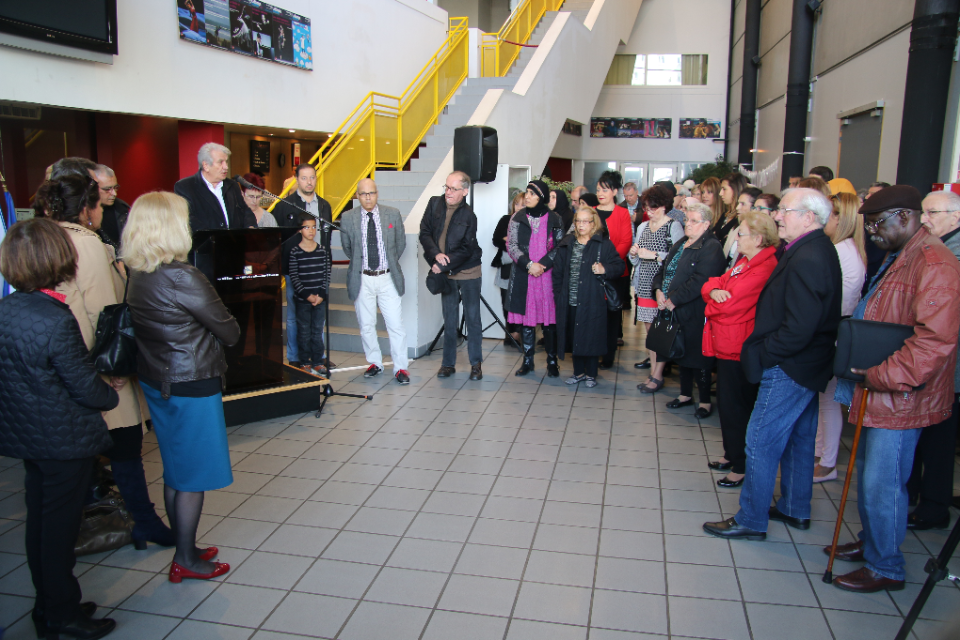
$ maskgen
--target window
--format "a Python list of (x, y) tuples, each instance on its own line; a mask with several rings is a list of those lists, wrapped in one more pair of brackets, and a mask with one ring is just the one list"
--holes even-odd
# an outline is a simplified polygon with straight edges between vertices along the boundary
[(611, 85), (656, 86), (707, 85), (708, 59), (707, 54), (638, 54), (636, 55), (615, 55), (604, 84)]

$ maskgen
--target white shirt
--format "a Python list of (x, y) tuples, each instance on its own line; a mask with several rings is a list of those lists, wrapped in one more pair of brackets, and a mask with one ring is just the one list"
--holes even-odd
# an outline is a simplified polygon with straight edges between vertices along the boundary
[(206, 185), (217, 199), (221, 207), (223, 213), (227, 228), (230, 227), (229, 219), (227, 213), (225, 204), (222, 193), (223, 181), (220, 182), (215, 186), (207, 180), (201, 172), (201, 176)]
[(377, 237), (377, 242), (379, 265), (377, 270), (383, 270), (388, 268), (386, 255), (384, 245), (378, 205), (376, 205), (372, 211), (368, 211), (361, 207), (362, 217), (361, 226), (362, 270), (370, 270), (368, 250), (368, 220), (372, 213)]
[(842, 292), (841, 315), (846, 316), (852, 315), (860, 299), (860, 295), (866, 273), (866, 267), (859, 255), (853, 238), (848, 238), (835, 245), (839, 258), (842, 275)]

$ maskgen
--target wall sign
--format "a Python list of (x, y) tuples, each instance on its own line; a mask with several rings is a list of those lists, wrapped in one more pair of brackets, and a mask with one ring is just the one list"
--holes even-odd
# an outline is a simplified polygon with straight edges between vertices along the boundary
[(680, 120), (679, 138), (685, 138), (702, 139), (721, 138), (721, 130), (720, 121), (715, 121), (702, 118), (685, 118)]
[(671, 138), (672, 122), (671, 118), (591, 118), (591, 138), (656, 138), (667, 139)]
[(270, 141), (250, 140), (250, 165), (251, 171), (260, 171), (265, 173), (269, 173), (270, 167)]
[(311, 19), (257, 0), (176, 0), (177, 4), (180, 39), (249, 56), (261, 58), (290, 66), (312, 70)]

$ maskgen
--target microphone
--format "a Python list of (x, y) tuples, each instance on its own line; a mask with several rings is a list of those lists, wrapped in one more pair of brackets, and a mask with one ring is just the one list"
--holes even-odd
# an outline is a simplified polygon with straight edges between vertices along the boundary
[[(239, 174), (238, 174), (233, 177), (233, 180), (239, 183), (243, 188), (247, 189), (251, 189), (267, 192), (261, 189), (255, 185), (246, 180)], [(272, 195), (271, 193), (267, 195)]]

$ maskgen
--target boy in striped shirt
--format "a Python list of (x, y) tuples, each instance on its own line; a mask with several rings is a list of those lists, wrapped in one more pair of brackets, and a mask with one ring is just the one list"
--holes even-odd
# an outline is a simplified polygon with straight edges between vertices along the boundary
[(289, 261), (289, 276), (295, 295), (297, 327), (298, 334), (297, 339), (301, 365), (304, 371), (327, 377), (329, 373), (323, 362), (324, 347), (323, 338), (323, 331), (330, 278), (329, 262), (326, 250), (323, 246), (315, 241), (317, 230), (317, 220), (309, 214), (301, 214), (301, 242), (291, 250)]

